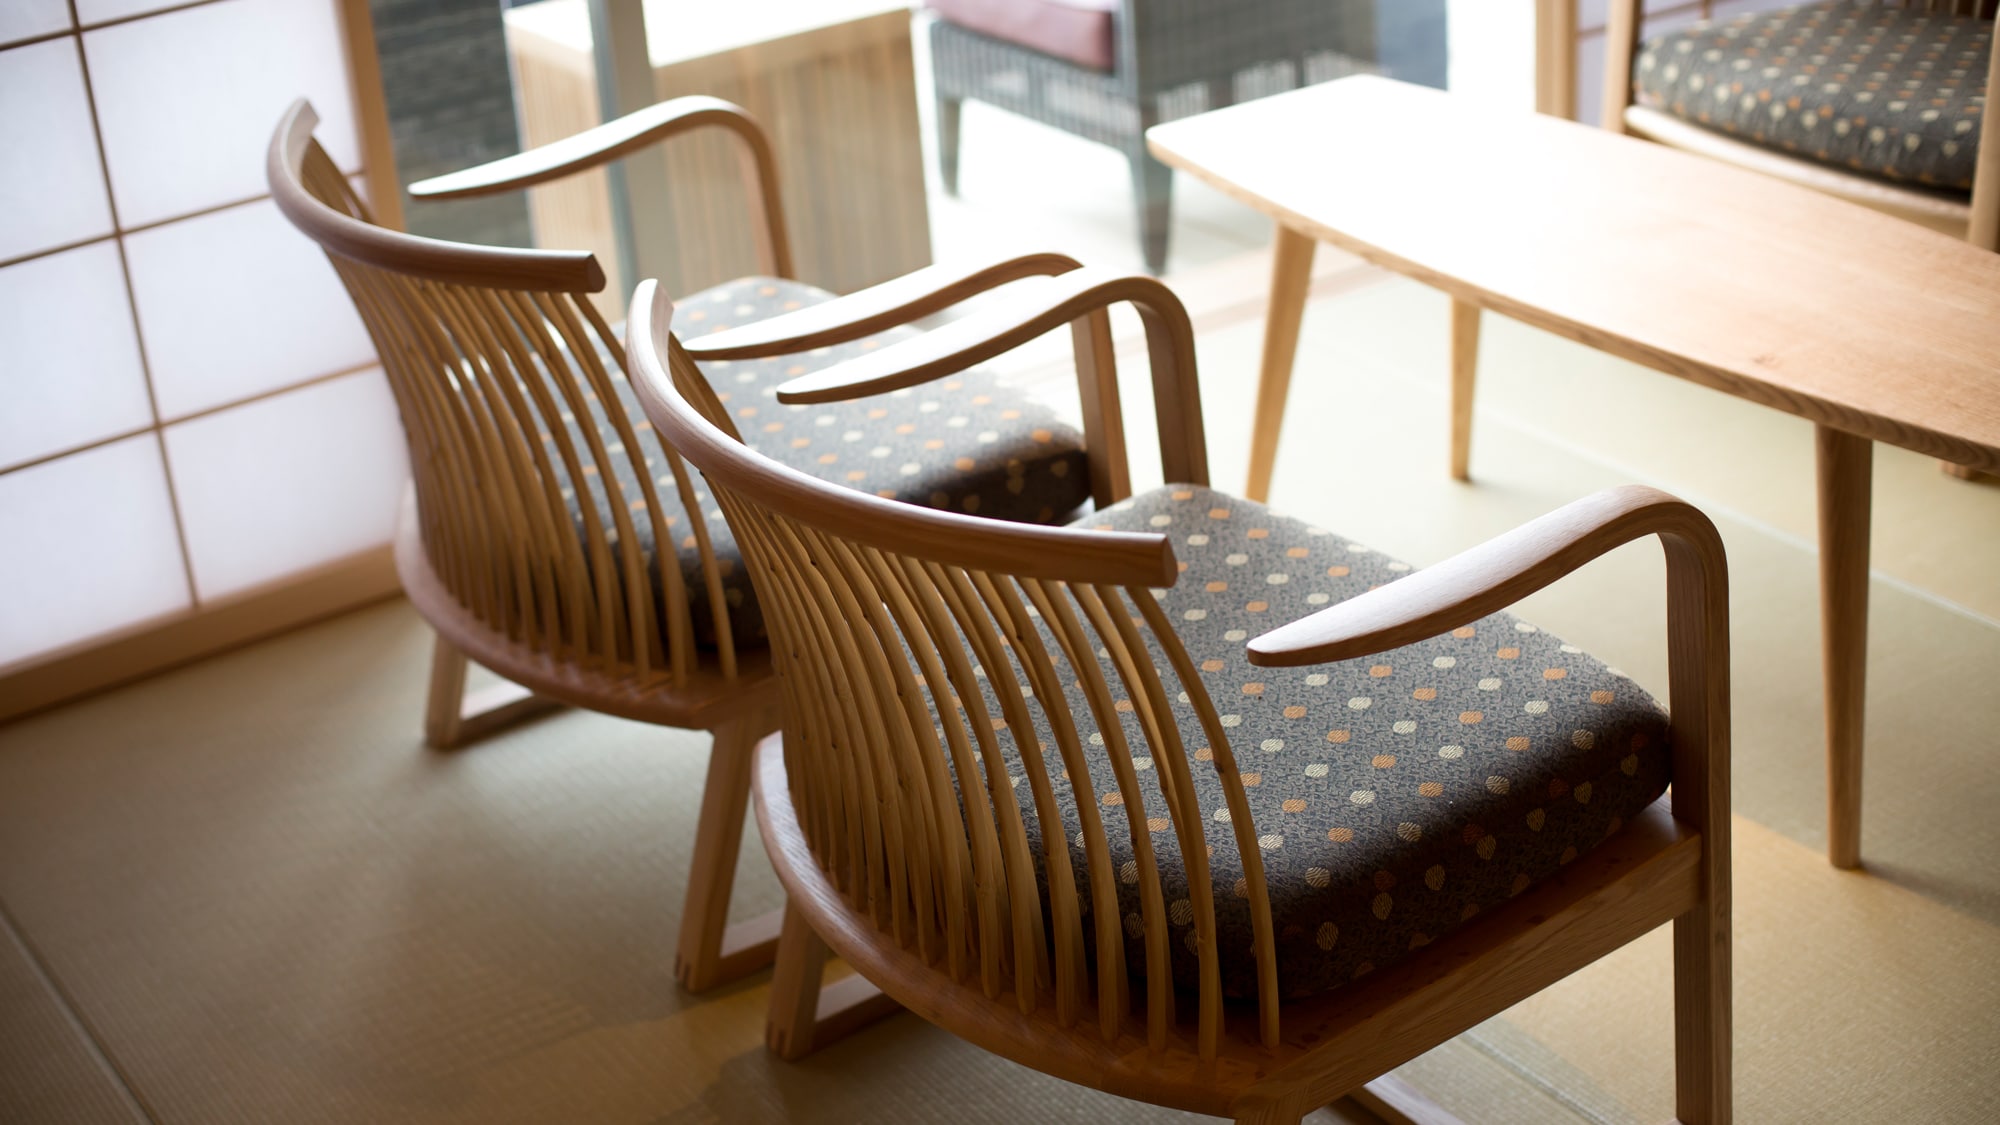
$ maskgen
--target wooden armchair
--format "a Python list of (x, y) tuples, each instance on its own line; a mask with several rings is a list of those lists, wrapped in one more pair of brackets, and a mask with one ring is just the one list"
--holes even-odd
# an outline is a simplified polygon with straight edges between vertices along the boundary
[[(725, 926), (756, 738), (776, 727), (779, 696), (764, 639), (764, 617), (741, 563), (740, 550), (707, 494), (641, 416), (624, 373), (622, 343), (590, 298), (606, 281), (590, 253), (467, 246), (382, 229), (311, 136), (316, 117), (303, 101), (288, 111), (270, 145), (267, 173), (278, 208), (329, 255), (372, 336), (403, 421), (413, 478), (394, 547), (406, 595), (437, 632), (426, 731), (432, 746), (452, 746), (554, 701), (715, 735), (676, 960), (679, 980), (698, 990), (761, 967), (774, 952), (778, 917)], [(1043, 253), (965, 269), (938, 267), (839, 300), (782, 277), (749, 278), (691, 296), (679, 328), (721, 343), (698, 350), (734, 414), (767, 454), (850, 489), (1007, 518), (1050, 521), (1081, 504), (1092, 476), (1077, 435), (1045, 408), (975, 372), (933, 390), (826, 410), (779, 405), (770, 391), (782, 379), (913, 334), (899, 324), (1018, 277), (1074, 269), (1068, 257)], [(681, 99), (467, 176), (491, 187), (556, 177), (693, 127), (718, 124), (741, 135), (769, 202), (769, 149), (743, 111), (713, 99)], [(464, 696), (468, 657), (511, 680), (494, 694)], [(788, 273), (782, 220), (767, 207), (767, 257), (774, 274)], [(791, 309), (790, 317), (728, 331), (729, 327)]]
[[(893, 504), (809, 478), (751, 450), (669, 326), (673, 306), (649, 281), (633, 302), (629, 362), (648, 419), (708, 481), (772, 615), (774, 667), (786, 701), (783, 735), (762, 743), (755, 777), (759, 826), (790, 897), (773, 985), (770, 1046), (793, 1059), (882, 1009), (870, 986), (936, 1024), (1029, 1067), (1138, 1100), (1252, 1122), (1292, 1122), (1666, 921), (1675, 923), (1677, 1107), (1683, 1122), (1726, 1122), (1731, 1110), (1727, 592), (1722, 544), (1702, 513), (1651, 488), (1599, 493), (1423, 572), (1209, 486), (1187, 313), (1157, 281), (1084, 270), (1056, 279), (1034, 297), (786, 384), (782, 400), (820, 403), (915, 386), (1124, 300), (1145, 319), (1167, 486), (1116, 501), (1069, 527), (1025, 527)], [(1671, 719), (1629, 679), (1501, 609), (1623, 542), (1655, 534), (1667, 551)], [(1080, 362), (1094, 461), (1118, 412), (1105, 364)], [(820, 969), (830, 949), (860, 974), (821, 994)]]

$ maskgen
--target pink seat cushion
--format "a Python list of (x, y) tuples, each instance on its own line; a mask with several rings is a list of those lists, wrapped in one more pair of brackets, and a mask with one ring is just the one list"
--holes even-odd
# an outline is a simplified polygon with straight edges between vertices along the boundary
[(1113, 18), (1120, 0), (927, 0), (928, 6), (952, 23), (974, 31), (1105, 72), (1114, 71), (1115, 59)]

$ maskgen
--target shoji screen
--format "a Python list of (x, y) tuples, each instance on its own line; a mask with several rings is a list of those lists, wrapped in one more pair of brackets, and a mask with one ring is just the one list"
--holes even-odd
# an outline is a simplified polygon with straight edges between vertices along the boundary
[(266, 195), (263, 154), (282, 109), (296, 96), (310, 97), (323, 120), (319, 135), (338, 163), (361, 179), (361, 151), (339, 0), (0, 0), (0, 363), (0, 691), (11, 674), (115, 635), (192, 618), (368, 555), (379, 565), (406, 470), (395, 410), (362, 327), (320, 251), (286, 225)]

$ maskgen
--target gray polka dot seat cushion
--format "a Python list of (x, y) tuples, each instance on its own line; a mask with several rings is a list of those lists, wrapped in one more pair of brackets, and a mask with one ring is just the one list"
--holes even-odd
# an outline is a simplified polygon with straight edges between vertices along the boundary
[[(1080, 526), (1167, 533), (1185, 569), (1175, 587), (1158, 593), (1221, 716), (1246, 789), (1271, 896), (1280, 988), (1287, 998), (1322, 992), (1384, 967), (1536, 884), (1605, 839), (1664, 792), (1669, 779), (1667, 720), (1662, 708), (1630, 680), (1557, 637), (1504, 613), (1369, 659), (1295, 669), (1253, 668), (1244, 656), (1246, 639), (1395, 579), (1411, 569), (1375, 551), (1244, 500), (1192, 486), (1170, 486), (1085, 517)], [(1149, 757), (1135, 759), (1147, 802), (1142, 814), (1125, 808), (1076, 676), (1057, 664), (1091, 764), (1091, 779), (1121, 879), (1119, 908), (1132, 972), (1144, 972), (1143, 930), (1128, 816), (1144, 815), (1168, 899), (1176, 987), (1193, 991), (1199, 982), (1187, 878)], [(1191, 704), (1175, 703), (1210, 845), (1225, 994), (1256, 995), (1252, 929), (1243, 875), (1207, 738)], [(1073, 858), (1081, 869), (1074, 795), (1036, 701), (1031, 701)], [(1135, 714), (1121, 714), (1124, 738), (1135, 755), (1150, 753)], [(1018, 786), (1035, 856), (1043, 845), (1026, 786)], [(1024, 769), (1004, 731), (999, 743), (1013, 777)], [(1164, 653), (1155, 652), (1164, 682), (1174, 684)], [(1107, 683), (1121, 682), (1101, 656)]]
[[(899, 328), (850, 343), (795, 356), (739, 361), (704, 361), (701, 369), (730, 411), (746, 444), (768, 457), (811, 475), (899, 500), (1013, 521), (1047, 523), (1068, 517), (1088, 499), (1090, 489), (1081, 434), (1057, 420), (1053, 410), (978, 370), (908, 390), (836, 404), (791, 407), (777, 402), (774, 389), (785, 381), (916, 334), (915, 329)], [(753, 276), (678, 300), (672, 327), (684, 341), (830, 299), (831, 293), (794, 281)], [(699, 641), (714, 644), (712, 617), (697, 548), (666, 461), (627, 380), (614, 383), (627, 417), (647, 447), (645, 458), (678, 553)], [(722, 576), (733, 638), (738, 643), (761, 643), (767, 637), (738, 548), (718, 509), (704, 513)], [(594, 420), (615, 462), (625, 496), (638, 496), (634, 472), (600, 406), (593, 403)], [(604, 488), (589, 487), (600, 520), (610, 527), (610, 501)], [(649, 561), (656, 550), (649, 520), (633, 519)], [(564, 473), (564, 495), (582, 527), (576, 491)], [(649, 566), (657, 605), (661, 605), (658, 574)], [(696, 477), (696, 502), (711, 504)]]
[(1891, 180), (1955, 190), (1971, 190), (1987, 74), (1993, 22), (1865, 0), (1842, 0), (1735, 17), (1657, 36), (1643, 44), (1633, 72), (1636, 102), (1735, 138), (1841, 168)]

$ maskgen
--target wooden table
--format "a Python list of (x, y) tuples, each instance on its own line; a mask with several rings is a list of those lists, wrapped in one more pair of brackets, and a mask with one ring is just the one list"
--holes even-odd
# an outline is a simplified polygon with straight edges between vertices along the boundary
[(1437, 91), (1360, 76), (1191, 117), (1149, 130), (1152, 153), (1273, 217), (1277, 227), (1270, 306), (1255, 417), (1248, 495), (1265, 498), (1316, 244), (1326, 241), (1452, 296), (1452, 473), (1466, 479), (1479, 314), (1488, 309), (1636, 362), (1815, 422), (1829, 792), (1829, 858), (1839, 867), (1858, 865), (1872, 447), (1879, 440), (1990, 472), (2000, 471), (2000, 255), (1831, 197), (1661, 146), (1545, 116), (1489, 111)]
[[(647, 51), (656, 99), (705, 93), (744, 105), (772, 137), (799, 278), (841, 293), (865, 287), (932, 264), (907, 0), (762, 0), (753, 6), (646, 0)], [(755, 271), (754, 220), (742, 197), (738, 149), (724, 136), (694, 135), (668, 143), (667, 199), (634, 199), (634, 207), (664, 208), (670, 251), (654, 256), (668, 292), (683, 293)], [(584, 0), (545, 0), (506, 11), (508, 49), (517, 78), (524, 145), (535, 146), (567, 136), (599, 123), (590, 20)], [(530, 190), (531, 213), (538, 245), (593, 249), (604, 262), (616, 261), (608, 189), (601, 171)], [(619, 310), (635, 278), (606, 288)]]

